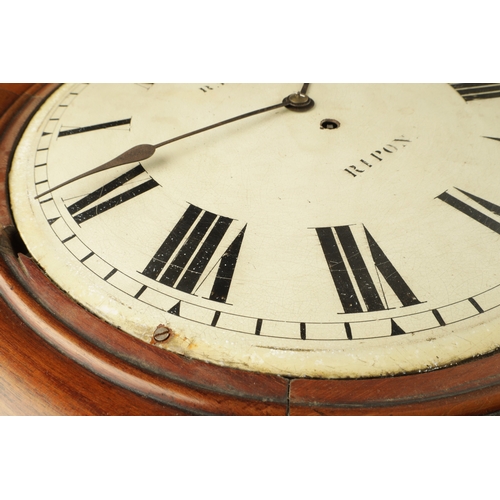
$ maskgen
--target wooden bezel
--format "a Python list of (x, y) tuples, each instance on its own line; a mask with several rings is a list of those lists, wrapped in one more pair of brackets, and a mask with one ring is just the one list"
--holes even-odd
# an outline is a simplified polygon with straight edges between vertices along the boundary
[(52, 282), (29, 256), (16, 230), (10, 211), (7, 180), (12, 154), (27, 122), (41, 104), (58, 86), (50, 84), (0, 84), (0, 294), (4, 300), (0, 303), (0, 414), (154, 415), (216, 414), (221, 415), (353, 415), (364, 414), (397, 415), (490, 414), (500, 409), (500, 352), (434, 371), (392, 377), (352, 380), (328, 380), (289, 378), (222, 367), (180, 356), (140, 341), (102, 321), (78, 305)]

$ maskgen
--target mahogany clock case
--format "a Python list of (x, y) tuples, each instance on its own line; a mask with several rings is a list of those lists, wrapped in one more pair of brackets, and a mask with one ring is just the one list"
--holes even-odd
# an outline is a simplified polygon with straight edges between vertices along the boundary
[(0, 213), (1, 232), (0, 291), (2, 295), (0, 329), (0, 414), (159, 415), (217, 414), (222, 415), (419, 415), (490, 414), (500, 409), (500, 353), (495, 353), (452, 366), (432, 371), (398, 376), (350, 380), (324, 380), (257, 373), (214, 365), (175, 354), (137, 340), (102, 321), (79, 306), (49, 280), (29, 255), (16, 230), (10, 210), (7, 179), (13, 152), (27, 122), (42, 103), (59, 86), (51, 84), (1, 84), (0, 89)]

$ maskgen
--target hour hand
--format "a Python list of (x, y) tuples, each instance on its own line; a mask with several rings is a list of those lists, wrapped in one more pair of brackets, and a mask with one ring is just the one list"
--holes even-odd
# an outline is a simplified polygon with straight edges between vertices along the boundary
[(75, 181), (105, 170), (120, 166), (125, 164), (139, 162), (149, 158), (156, 152), (156, 146), (146, 144), (142, 144), (133, 147), (109, 161), (97, 167), (72, 178), (35, 196), (35, 200)]
[(97, 167), (78, 175), (35, 196), (35, 200), (73, 182), (102, 171), (130, 163), (140, 162), (151, 157), (155, 152), (159, 148), (177, 141), (224, 125), (256, 115), (283, 107), (296, 111), (302, 111), (312, 107), (315, 103), (302, 91), (307, 90), (308, 84), (304, 84), (300, 92), (292, 94), (286, 97), (279, 103), (242, 114), (207, 126), (164, 141), (155, 145), (143, 144), (135, 146), (111, 160)]

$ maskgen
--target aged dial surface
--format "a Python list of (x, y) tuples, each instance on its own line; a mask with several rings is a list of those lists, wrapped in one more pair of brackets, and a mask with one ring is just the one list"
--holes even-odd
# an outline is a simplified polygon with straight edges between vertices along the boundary
[(370, 377), (421, 371), (448, 365), (493, 351), (500, 343), (500, 207), (498, 157), (500, 150), (500, 94), (494, 84), (311, 84), (306, 91), (316, 105), (300, 113), (283, 107), (169, 144), (144, 161), (123, 165), (79, 180), (34, 199), (46, 190), (104, 163), (137, 144), (152, 144), (276, 102), (301, 89), (302, 84), (144, 84), (116, 85), (79, 84), (61, 86), (31, 120), (16, 150), (10, 177), (11, 204), (16, 224), (31, 254), (54, 281), (84, 307), (125, 332), (161, 348), (222, 365), (285, 375), (319, 377)]

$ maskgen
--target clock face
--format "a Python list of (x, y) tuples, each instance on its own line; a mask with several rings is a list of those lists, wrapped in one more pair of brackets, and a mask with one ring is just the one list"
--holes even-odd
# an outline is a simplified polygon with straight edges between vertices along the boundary
[(226, 366), (284, 375), (318, 377), (371, 377), (422, 371), (444, 366), (493, 351), (500, 345), (500, 208), (498, 156), (500, 152), (500, 95), (493, 84), (376, 84), (311, 84), (307, 92), (316, 105), (299, 113), (284, 107), (219, 127), (159, 148), (152, 157), (85, 177), (38, 198), (46, 190), (106, 162), (138, 144), (153, 144), (252, 110), (275, 104), (301, 88), (301, 84), (63, 85), (43, 105), (30, 122), (16, 150), (10, 176), (11, 203), (16, 224), (31, 254), (49, 276), (80, 304), (123, 331), (163, 349)]

